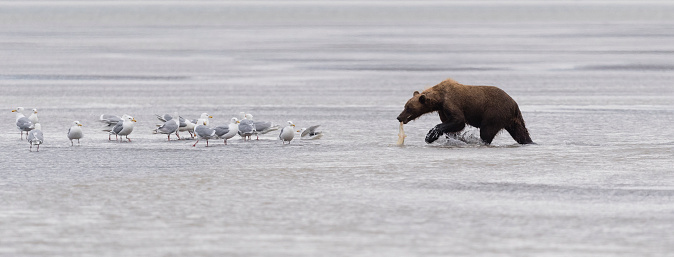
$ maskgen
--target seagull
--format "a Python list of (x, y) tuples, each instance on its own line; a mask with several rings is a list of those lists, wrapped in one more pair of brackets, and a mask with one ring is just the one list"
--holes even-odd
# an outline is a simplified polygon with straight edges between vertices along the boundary
[(125, 114), (122, 118), (123, 122), (119, 122), (114, 126), (110, 132), (109, 139), (111, 141), (110, 137), (111, 133), (116, 135), (116, 139), (117, 141), (117, 136), (126, 136), (126, 138), (129, 142), (131, 141), (128, 137), (128, 135), (132, 132), (134, 127), (134, 123), (137, 122), (134, 118), (130, 116)]
[[(277, 125), (273, 125), (272, 122), (266, 121), (253, 121), (255, 130), (255, 131), (252, 133), (256, 135), (256, 140), (259, 140), (259, 135), (269, 133), (269, 132), (278, 130), (281, 127)], [(246, 118), (250, 120), (253, 120), (253, 116), (250, 114), (246, 114)]]
[(27, 137), (28, 141), (30, 144), (30, 150), (32, 153), (32, 148), (33, 144), (37, 145), (37, 150), (39, 153), (39, 147), (43, 142), (44, 141), (43, 134), (41, 130), (41, 126), (38, 122), (34, 125), (34, 129), (29, 132)]
[(27, 118), (34, 124), (35, 124), (39, 122), (37, 114), (38, 112), (36, 108), (35, 108), (33, 109), (32, 110), (32, 114)]
[(74, 145), (72, 140), (75, 139), (77, 139), (78, 143), (79, 146), (80, 142), (79, 141), (82, 137), (83, 139), (83, 132), (81, 127), (84, 126), (78, 121), (74, 121), (72, 126), (69, 129), (67, 135), (69, 139), (71, 142), (71, 146), (73, 146)]
[(103, 114), (99, 117), (99, 121), (103, 123), (105, 126), (103, 127), (103, 131), (110, 132), (115, 125), (122, 120), (121, 118), (115, 115), (107, 114)]
[(208, 123), (207, 120), (203, 120), (195, 127), (194, 131), (198, 138), (193, 147), (195, 147), (197, 143), (198, 143), (200, 139), (205, 139), (208, 147), (208, 140), (211, 139), (217, 138), (216, 132), (215, 130), (208, 127), (205, 125)]
[(193, 139), (194, 137), (194, 136), (193, 132), (196, 125), (196, 124), (189, 120), (185, 119), (182, 117), (179, 118), (180, 124), (180, 126), (179, 131), (182, 132), (186, 131), (190, 134)]
[(227, 140), (233, 137), (238, 133), (238, 129), (240, 121), (235, 117), (233, 117), (228, 125), (219, 126), (214, 129), (216, 133), (216, 134), (220, 139), (224, 139), (224, 144), (226, 145), (227, 144)]
[(240, 121), (238, 134), (246, 140), (250, 140), (250, 138), (256, 131), (255, 125), (253, 120), (252, 119), (252, 115), (248, 114), (246, 114), (243, 120)]
[(160, 121), (165, 122), (169, 121), (169, 120), (173, 119), (173, 116), (169, 114), (165, 114), (160, 116), (161, 115), (155, 115)]
[(206, 113), (202, 113), (200, 117), (200, 118), (195, 121), (193, 119), (192, 123), (197, 124), (203, 123), (201, 122), (204, 121), (206, 122), (206, 124), (203, 124), (207, 126), (210, 124), (210, 120), (208, 120), (213, 118), (213, 116), (209, 115)]
[(279, 135), (279, 139), (281, 139), (284, 145), (286, 141), (290, 144), (290, 142), (294, 137), (294, 132), (295, 134), (294, 128), (295, 126), (293, 122), (292, 121), (288, 121), (288, 126), (284, 127), (281, 131)]
[[(191, 135), (192, 139), (194, 137), (193, 133), (194, 127), (194, 123), (180, 116), (177, 116), (179, 121), (179, 127), (178, 132), (187, 132)], [(165, 122), (169, 121), (173, 119), (173, 116), (169, 114), (166, 114), (162, 115), (155, 115), (160, 121)]]
[(315, 126), (311, 126), (308, 128), (303, 128), (299, 131), (301, 134), (301, 138), (299, 139), (305, 140), (309, 140), (320, 139), (323, 135), (323, 133), (319, 131), (316, 131), (316, 127), (317, 128), (321, 125), (313, 125)]
[(27, 118), (26, 118), (23, 113), (22, 115), (23, 107), (17, 107), (16, 109), (12, 110), (12, 112), (16, 112), (16, 123), (17, 129), (19, 129), (21, 133), (21, 139), (23, 139), (23, 134), (24, 130), (26, 132), (30, 131), (34, 129), (34, 124)]
[[(170, 134), (175, 133), (179, 140), (180, 139), (178, 131), (179, 133), (180, 124), (179, 119), (175, 119), (171, 117), (161, 126), (154, 130), (154, 133), (168, 134), (168, 139), (170, 142)], [(168, 116), (169, 117), (171, 116), (165, 113), (164, 117)], [(179, 117), (176, 112), (174, 117)]]

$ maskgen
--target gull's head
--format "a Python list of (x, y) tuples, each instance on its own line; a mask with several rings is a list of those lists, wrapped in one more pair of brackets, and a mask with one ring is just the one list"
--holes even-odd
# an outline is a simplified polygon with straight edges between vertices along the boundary
[(84, 126), (78, 121), (74, 121), (73, 124), (75, 126)]
[(39, 113), (38, 112), (36, 108), (35, 108), (31, 110), (33, 111), (32, 112), (35, 114)]
[(230, 123), (235, 124), (239, 123), (241, 122), (237, 119), (239, 118), (233, 117), (230, 122)]
[(25, 109), (22, 107), (18, 107), (15, 109), (11, 111), (13, 112), (21, 112)]
[(301, 129), (296, 132), (302, 133), (308, 129), (306, 128), (301, 128)]
[(253, 119), (253, 115), (248, 113), (245, 115), (245, 117), (246, 119), (251, 120)]
[(295, 124), (291, 121), (289, 121), (287, 122), (289, 126), (295, 127)]

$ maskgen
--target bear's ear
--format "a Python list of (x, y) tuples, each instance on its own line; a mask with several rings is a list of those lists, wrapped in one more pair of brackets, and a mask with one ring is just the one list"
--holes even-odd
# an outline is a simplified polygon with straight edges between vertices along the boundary
[(419, 102), (424, 105), (426, 105), (427, 101), (427, 98), (425, 94), (423, 94), (419, 96)]
[(413, 96), (415, 96), (419, 94), (419, 92), (418, 91), (414, 91)]

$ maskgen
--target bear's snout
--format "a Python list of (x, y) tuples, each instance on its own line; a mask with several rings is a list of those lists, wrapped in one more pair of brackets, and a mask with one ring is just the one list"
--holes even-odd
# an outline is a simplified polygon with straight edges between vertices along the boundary
[(409, 121), (409, 117), (411, 116), (404, 113), (406, 112), (404, 112), (400, 114), (397, 118), (398, 121), (404, 123), (402, 124), (407, 124)]

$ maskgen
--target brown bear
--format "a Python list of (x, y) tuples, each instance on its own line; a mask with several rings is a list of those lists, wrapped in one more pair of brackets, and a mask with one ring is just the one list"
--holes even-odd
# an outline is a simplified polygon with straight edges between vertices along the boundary
[(412, 98), (407, 101), (403, 110), (397, 118), (401, 122), (405, 124), (427, 113), (437, 111), (442, 122), (429, 131), (426, 137), (426, 142), (430, 144), (443, 134), (462, 131), (466, 123), (480, 129), (480, 137), (486, 144), (490, 144), (497, 133), (503, 129), (507, 130), (514, 140), (521, 144), (528, 144), (533, 143), (527, 130), (517, 103), (505, 92), (497, 87), (489, 86), (477, 86), (463, 85), (451, 79), (447, 79), (439, 84), (421, 92), (415, 91)]

